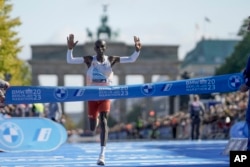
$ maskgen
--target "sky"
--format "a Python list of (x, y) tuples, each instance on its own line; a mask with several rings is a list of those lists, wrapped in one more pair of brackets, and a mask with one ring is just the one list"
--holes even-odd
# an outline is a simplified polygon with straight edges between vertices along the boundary
[(142, 45), (152, 44), (169, 45), (179, 45), (179, 59), (183, 59), (187, 52), (191, 51), (202, 36), (214, 39), (235, 39), (238, 31), (244, 19), (250, 15), (250, 0), (125, 0), (121, 1), (117, 0), (12, 0), (8, 1), (13, 5), (12, 17), (19, 17), (23, 25), (16, 28), (18, 35), (21, 39), (20, 45), (23, 46), (23, 50), (18, 56), (22, 59), (27, 60), (31, 58), (31, 45), (42, 44), (66, 44), (66, 37), (71, 33), (75, 34), (75, 38), (80, 44), (84, 44), (88, 39), (86, 31), (87, 28), (96, 33), (97, 27), (101, 24), (100, 19), (103, 12), (103, 5), (107, 5), (108, 24), (112, 29), (120, 34), (116, 40), (124, 42), (128, 44), (132, 44), (134, 35), (139, 36), (141, 40)]
[[(11, 17), (19, 17), (23, 24), (15, 29), (18, 33), (18, 37), (21, 38), (20, 45), (24, 47), (22, 51), (18, 56), (20, 59), (27, 60), (31, 59), (31, 45), (66, 44), (66, 38), (71, 33), (75, 34), (75, 39), (79, 41), (79, 44), (83, 44), (89, 40), (86, 31), (87, 27), (95, 34), (101, 23), (100, 19), (103, 13), (103, 5), (107, 5), (108, 24), (114, 31), (118, 31), (119, 35), (116, 40), (128, 44), (133, 44), (133, 35), (139, 36), (143, 50), (143, 45), (178, 45), (178, 56), (181, 61), (187, 53), (193, 49), (202, 36), (212, 39), (238, 39), (237, 33), (242, 23), (250, 14), (250, 0), (8, 0), (13, 6)], [(136, 79), (128, 79), (126, 84), (143, 83), (143, 78), (136, 76)], [(52, 78), (48, 79), (46, 75), (42, 80), (42, 85), (52, 85), (46, 81), (54, 80)], [(72, 81), (70, 77), (70, 83), (66, 82), (68, 86), (72, 85)], [(78, 77), (78, 82), (82, 83), (82, 79)]]

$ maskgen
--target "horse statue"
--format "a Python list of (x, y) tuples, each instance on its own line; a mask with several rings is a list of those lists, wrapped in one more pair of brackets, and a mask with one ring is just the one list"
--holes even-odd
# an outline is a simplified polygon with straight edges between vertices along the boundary
[(111, 28), (106, 24), (108, 19), (109, 18), (105, 15), (103, 16), (102, 16), (101, 20), (102, 24), (101, 25), (98, 29), (97, 32), (97, 38), (99, 39), (101, 34), (106, 34), (108, 37), (108, 39), (111, 39), (111, 33), (112, 35), (111, 30)]

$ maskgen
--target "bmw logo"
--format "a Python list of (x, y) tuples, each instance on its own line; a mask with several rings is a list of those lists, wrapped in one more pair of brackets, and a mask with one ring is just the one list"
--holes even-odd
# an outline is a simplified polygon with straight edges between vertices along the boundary
[(234, 75), (230, 76), (228, 80), (228, 84), (229, 88), (234, 89), (232, 90), (236, 90), (241, 86), (242, 82), (242, 78), (238, 75)]
[(0, 140), (1, 144), (8, 148), (15, 148), (22, 144), (24, 138), (23, 133), (20, 127), (14, 123), (10, 122), (5, 122), (1, 124), (0, 125)]
[(141, 92), (145, 95), (151, 95), (155, 92), (155, 88), (153, 84), (144, 84), (141, 89)]
[(55, 89), (54, 94), (55, 98), (59, 100), (63, 100), (67, 98), (68, 96), (68, 90), (65, 88), (61, 88), (63, 87)]

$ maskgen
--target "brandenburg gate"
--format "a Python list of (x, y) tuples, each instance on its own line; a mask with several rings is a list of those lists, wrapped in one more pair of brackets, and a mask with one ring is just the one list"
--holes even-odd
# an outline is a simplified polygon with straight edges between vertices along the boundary
[[(143, 37), (141, 37), (142, 49), (139, 57), (135, 63), (115, 64), (113, 68), (115, 74), (118, 78), (118, 85), (126, 85), (126, 75), (141, 75), (144, 79), (144, 83), (151, 83), (154, 75), (168, 76), (169, 80), (176, 80), (179, 75), (179, 70), (178, 49), (178, 45), (147, 45), (143, 43)], [(82, 75), (84, 78), (87, 68), (85, 64), (78, 65), (67, 64), (66, 59), (67, 46), (65, 41), (65, 45), (31, 45), (32, 53), (32, 57), (29, 62), (32, 69), (32, 85), (39, 85), (39, 81), (38, 79), (39, 75), (56, 75), (58, 80), (57, 86), (65, 86), (65, 75)], [(106, 55), (128, 56), (132, 54), (135, 49), (134, 45), (129, 45), (123, 42), (116, 41), (109, 39), (112, 34), (108, 34)], [(74, 56), (79, 56), (94, 55), (94, 39), (81, 45), (79, 43), (74, 49)], [(169, 99), (169, 106), (170, 114), (179, 111), (178, 96), (171, 96)], [(127, 109), (126, 99), (119, 99), (120, 121), (126, 121), (125, 117)], [(105, 27), (107, 30), (107, 17), (105, 14), (102, 18), (102, 23), (98, 30), (98, 38), (100, 37), (101, 33), (111, 33), (110, 28), (105, 32)], [(144, 99), (147, 110), (153, 109), (153, 103), (152, 98), (149, 97)], [(92, 39), (92, 35), (88, 29), (88, 36)], [(133, 42), (133, 37), (131, 37), (131, 42)], [(86, 113), (84, 119), (86, 121)], [(84, 105), (85, 110), (87, 105)], [(85, 86), (85, 83), (81, 84)]]

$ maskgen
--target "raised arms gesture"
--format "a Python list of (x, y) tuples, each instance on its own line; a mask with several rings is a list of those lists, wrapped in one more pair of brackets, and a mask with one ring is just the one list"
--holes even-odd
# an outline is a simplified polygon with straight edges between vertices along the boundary
[(72, 34), (70, 34), (68, 38), (67, 36), (67, 41), (68, 49), (70, 49), (70, 50), (74, 48), (78, 42), (79, 41), (74, 42), (74, 35)]
[(135, 48), (137, 52), (140, 51), (142, 46), (141, 45), (139, 37), (134, 36)]

